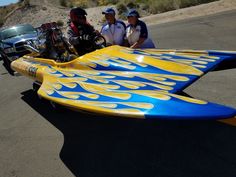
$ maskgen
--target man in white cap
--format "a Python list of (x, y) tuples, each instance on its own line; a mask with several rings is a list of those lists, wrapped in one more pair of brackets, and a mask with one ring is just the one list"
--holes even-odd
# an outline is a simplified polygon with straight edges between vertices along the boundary
[(114, 9), (112, 8), (107, 8), (106, 10), (101, 13), (105, 15), (105, 16), (107, 23), (104, 24), (101, 30), (102, 37), (103, 36), (106, 40), (107, 46), (112, 45), (123, 45), (124, 43), (124, 39), (126, 31), (126, 26), (124, 22), (115, 18), (115, 14), (116, 14)]

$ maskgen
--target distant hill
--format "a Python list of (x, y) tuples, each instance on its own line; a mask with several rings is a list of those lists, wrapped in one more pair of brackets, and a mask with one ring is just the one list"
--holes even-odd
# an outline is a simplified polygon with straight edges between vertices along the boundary
[(13, 4), (15, 3), (5, 6), (0, 6), (0, 15), (1, 13), (0, 18), (0, 27), (4, 24), (9, 15), (12, 15), (10, 14), (14, 13), (15, 10), (25, 5), (25, 3), (23, 2), (18, 1), (20, 2)]
[(55, 0), (40, 0), (42, 1), (34, 0), (30, 0), (28, 5), (26, 6), (22, 6), (9, 15), (7, 19), (4, 22), (4, 26), (11, 26), (16, 24), (29, 23), (36, 27), (39, 26), (44, 23), (49, 22), (61, 20), (61, 21), (66, 22), (68, 14), (69, 8), (64, 7), (60, 6), (59, 1)]
[[(61, 22), (65, 25), (67, 24), (69, 12), (71, 8), (69, 7), (65, 7), (60, 5), (60, 0), (44, 0), (40, 1), (36, 0), (30, 0), (28, 6), (20, 7), (22, 8), (17, 8), (14, 12), (10, 14), (6, 20), (4, 22), (4, 26), (10, 26), (18, 24), (30, 23), (31, 24), (35, 27), (37, 27), (44, 23), (51, 22)], [(104, 21), (104, 15), (102, 15), (102, 11), (107, 7), (105, 6), (101, 6), (97, 7), (87, 8), (86, 10), (88, 14), (88, 20), (91, 24), (95, 26), (96, 29), (100, 30), (101, 26)]]
[(141, 16), (146, 16), (152, 14), (160, 13), (176, 9), (213, 1), (217, 0), (118, 0), (55, 0), (21, 0), (19, 3), (0, 8), (1, 17), (0, 20), (0, 25), (8, 26), (25, 23), (29, 23), (36, 27), (44, 23), (49, 22), (55, 21), (55, 22), (59, 21), (65, 24), (67, 23), (68, 19), (69, 10), (73, 7), (77, 6), (84, 7), (88, 13), (88, 19), (92, 25), (93, 25), (99, 29), (104, 21), (104, 16), (100, 13), (108, 6), (112, 6), (116, 8), (118, 12), (119, 18), (125, 19), (125, 14), (129, 8), (136, 8), (141, 14)]

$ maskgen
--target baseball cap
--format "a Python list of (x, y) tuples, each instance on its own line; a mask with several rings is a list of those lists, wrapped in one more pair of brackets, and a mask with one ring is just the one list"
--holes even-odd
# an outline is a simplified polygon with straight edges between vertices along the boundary
[(126, 16), (129, 17), (133, 16), (134, 17), (140, 18), (140, 16), (138, 12), (134, 9), (133, 9), (129, 10), (129, 11)]
[(108, 8), (106, 9), (101, 13), (104, 14), (111, 14), (115, 15), (116, 14), (114, 9), (112, 8)]

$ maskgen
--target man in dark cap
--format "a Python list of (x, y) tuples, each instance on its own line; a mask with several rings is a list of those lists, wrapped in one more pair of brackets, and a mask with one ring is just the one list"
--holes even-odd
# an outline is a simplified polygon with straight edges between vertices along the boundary
[(143, 21), (139, 20), (140, 16), (138, 12), (134, 9), (132, 9), (127, 13), (128, 23), (129, 23), (126, 30), (126, 35), (125, 40), (126, 38), (126, 45), (127, 43), (130, 48), (155, 48), (155, 46), (151, 39), (149, 38), (148, 37), (148, 32), (146, 24)]

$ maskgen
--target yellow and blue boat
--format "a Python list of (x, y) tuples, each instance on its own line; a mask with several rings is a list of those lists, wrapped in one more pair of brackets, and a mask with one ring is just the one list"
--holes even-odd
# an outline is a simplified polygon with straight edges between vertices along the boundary
[(167, 50), (151, 49), (142, 50), (140, 49), (133, 49), (117, 46), (111, 46), (81, 56), (72, 61), (63, 63), (59, 63), (49, 59), (38, 58), (35, 54), (26, 55), (12, 62), (11, 67), (20, 74), (27, 76), (42, 84), (37, 92), (39, 96), (58, 104), (77, 110), (85, 111), (107, 115), (124, 117), (139, 118), (180, 119), (222, 119), (236, 117), (236, 109), (202, 100), (197, 99), (184, 96), (177, 94), (206, 73), (213, 69), (223, 61), (228, 60), (236, 60), (236, 52), (218, 51)]

